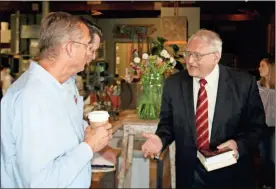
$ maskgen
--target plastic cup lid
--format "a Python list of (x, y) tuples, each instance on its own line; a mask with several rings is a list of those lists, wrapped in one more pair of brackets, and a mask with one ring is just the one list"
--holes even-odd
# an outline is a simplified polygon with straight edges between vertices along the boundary
[(90, 122), (102, 122), (107, 121), (109, 117), (109, 113), (106, 111), (92, 111), (94, 112), (90, 112), (88, 115), (88, 119), (89, 117)]

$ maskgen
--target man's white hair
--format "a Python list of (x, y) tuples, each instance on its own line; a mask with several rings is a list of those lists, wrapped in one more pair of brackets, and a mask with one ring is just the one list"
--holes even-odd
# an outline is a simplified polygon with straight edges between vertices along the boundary
[(201, 29), (198, 31), (189, 38), (188, 43), (189, 45), (189, 42), (196, 38), (198, 38), (204, 41), (209, 44), (213, 49), (214, 51), (218, 51), (221, 55), (222, 51), (222, 41), (219, 35), (216, 33), (210, 30), (205, 29)]

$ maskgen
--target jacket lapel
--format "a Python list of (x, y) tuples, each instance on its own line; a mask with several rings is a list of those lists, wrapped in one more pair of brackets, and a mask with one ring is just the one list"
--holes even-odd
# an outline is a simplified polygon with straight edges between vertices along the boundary
[(222, 129), (222, 125), (225, 120), (227, 120), (227, 117), (230, 112), (226, 111), (232, 109), (232, 104), (230, 100), (229, 100), (231, 96), (231, 86), (228, 79), (229, 77), (228, 73), (225, 67), (220, 65), (219, 66), (220, 71), (219, 74), (219, 78), (217, 94), (215, 109), (214, 114), (212, 127), (211, 134), (211, 139), (210, 143), (212, 144), (214, 142), (215, 138), (216, 135), (219, 130)]
[(192, 131), (194, 140), (196, 144), (196, 137), (195, 120), (194, 105), (193, 88), (193, 78), (188, 75), (188, 74), (186, 75), (187, 79), (182, 79), (182, 89), (184, 104), (185, 109), (187, 116), (188, 121)]

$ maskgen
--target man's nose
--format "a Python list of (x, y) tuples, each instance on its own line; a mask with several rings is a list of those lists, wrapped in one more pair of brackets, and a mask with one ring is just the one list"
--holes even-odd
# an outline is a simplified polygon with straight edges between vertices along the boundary
[(95, 60), (96, 58), (96, 54), (94, 52), (92, 55), (92, 60)]
[(87, 55), (90, 60), (91, 58), (91, 62), (93, 59), (94, 61), (96, 57), (95, 53), (94, 53), (90, 51)]

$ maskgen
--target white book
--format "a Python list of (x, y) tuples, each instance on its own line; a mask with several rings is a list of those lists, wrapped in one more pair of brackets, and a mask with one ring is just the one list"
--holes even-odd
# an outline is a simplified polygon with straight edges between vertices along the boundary
[(206, 150), (202, 150), (197, 152), (197, 156), (202, 164), (206, 169), (208, 171), (210, 171), (225, 167), (235, 164), (237, 161), (233, 154), (235, 154), (233, 150), (226, 148), (223, 149), (214, 151)]
[(91, 163), (93, 165), (102, 165), (115, 166), (113, 165), (115, 164), (110, 161), (106, 159), (98, 153), (94, 153), (94, 157), (92, 158)]
[(106, 159), (98, 153), (94, 153), (94, 156), (91, 161), (92, 171), (93, 172), (107, 172), (114, 171), (116, 169), (114, 163), (113, 163), (110, 161)]

